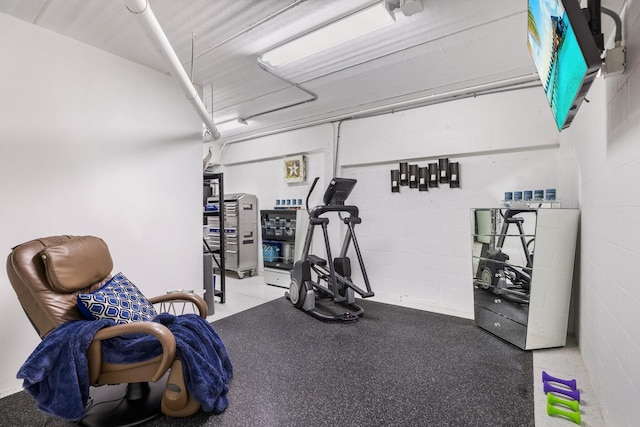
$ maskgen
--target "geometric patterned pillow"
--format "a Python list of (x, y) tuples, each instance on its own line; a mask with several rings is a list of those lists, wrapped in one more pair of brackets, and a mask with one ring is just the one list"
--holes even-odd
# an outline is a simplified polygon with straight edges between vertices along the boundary
[(112, 319), (118, 324), (124, 324), (139, 321), (150, 321), (156, 316), (156, 312), (153, 306), (134, 284), (129, 281), (121, 272), (112, 277), (109, 281), (98, 290), (89, 294), (78, 294), (77, 299), (77, 305), (83, 317), (89, 320), (96, 320), (106, 318)]

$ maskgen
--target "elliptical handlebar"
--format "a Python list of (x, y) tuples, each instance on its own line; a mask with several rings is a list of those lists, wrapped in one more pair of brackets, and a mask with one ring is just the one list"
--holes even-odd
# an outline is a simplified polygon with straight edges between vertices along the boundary
[(352, 205), (320, 205), (316, 206), (309, 211), (309, 218), (318, 218), (323, 214), (327, 212), (337, 212), (339, 213), (344, 212), (348, 213), (353, 217), (358, 218), (359, 212), (359, 207)]
[(316, 177), (313, 182), (307, 195), (305, 203), (308, 214), (311, 215), (311, 211), (309, 207), (309, 199), (319, 179), (319, 177)]

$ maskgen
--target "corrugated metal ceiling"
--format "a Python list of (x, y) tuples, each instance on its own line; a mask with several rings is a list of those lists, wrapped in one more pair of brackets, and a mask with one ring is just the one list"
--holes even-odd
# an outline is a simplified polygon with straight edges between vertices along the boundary
[[(192, 37), (195, 41), (193, 72), (194, 82), (205, 87), (207, 100), (212, 103), (216, 122), (239, 118), (250, 118), (249, 125), (240, 130), (222, 134), (223, 140), (236, 139), (342, 116), (399, 102), (517, 77), (533, 75), (535, 70), (526, 45), (526, 0), (423, 0), (424, 11), (408, 17), (396, 10), (396, 23), (366, 36), (277, 69), (270, 73), (260, 68), (257, 58), (264, 51), (310, 30), (375, 2), (368, 0), (150, 0), (151, 7), (187, 72), (191, 75)], [(168, 69), (134, 17), (126, 8), (124, 1), (86, 0), (0, 0), (0, 11), (160, 71), (167, 73)], [(603, 6), (618, 11), (624, 0), (602, 1)], [(291, 82), (317, 95), (317, 100), (288, 108), (283, 107), (309, 100), (311, 96)]]

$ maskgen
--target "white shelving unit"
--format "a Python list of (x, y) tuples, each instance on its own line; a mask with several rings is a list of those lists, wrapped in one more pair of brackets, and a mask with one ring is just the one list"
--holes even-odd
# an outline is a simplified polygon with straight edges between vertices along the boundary
[(260, 211), (262, 234), (264, 277), (266, 284), (283, 287), (288, 289), (290, 284), (293, 265), (300, 258), (308, 224), (308, 214), (306, 210), (293, 210), (281, 209), (279, 210), (264, 210)]

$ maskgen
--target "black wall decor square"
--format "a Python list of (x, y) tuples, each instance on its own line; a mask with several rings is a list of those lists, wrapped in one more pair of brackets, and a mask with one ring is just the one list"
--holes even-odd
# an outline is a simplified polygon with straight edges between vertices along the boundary
[(416, 164), (411, 164), (413, 165), (409, 165), (409, 187), (412, 188), (418, 188), (418, 165)]
[(449, 159), (447, 158), (438, 159), (439, 179), (440, 184), (449, 183)]
[(459, 180), (460, 170), (459, 163), (457, 162), (453, 162), (449, 163), (449, 184), (451, 188), (459, 188), (460, 183)]
[(428, 177), (429, 173), (428, 171), (428, 167), (419, 167), (418, 180), (418, 187), (419, 191), (428, 191)]
[(438, 164), (436, 163), (429, 163), (428, 166), (429, 175), (428, 176), (428, 185), (430, 188), (434, 188), (438, 187)]
[(399, 175), (400, 173), (399, 183), (400, 185), (405, 186), (409, 184), (409, 170), (408, 163), (406, 162), (401, 162), (399, 165)]
[(399, 169), (391, 170), (391, 192), (400, 192), (400, 186), (407, 186), (410, 188), (416, 188), (420, 191), (427, 191), (431, 188), (438, 188), (440, 184), (449, 184), (450, 188), (460, 188), (460, 166), (459, 162), (450, 162), (448, 158), (440, 158), (435, 162), (429, 163), (425, 166), (421, 166), (417, 164), (410, 164), (407, 162), (399, 162)]
[(391, 170), (391, 191), (394, 192), (399, 192), (400, 190), (399, 185), (400, 185), (399, 181), (400, 177), (400, 172), (397, 168), (396, 170)]

